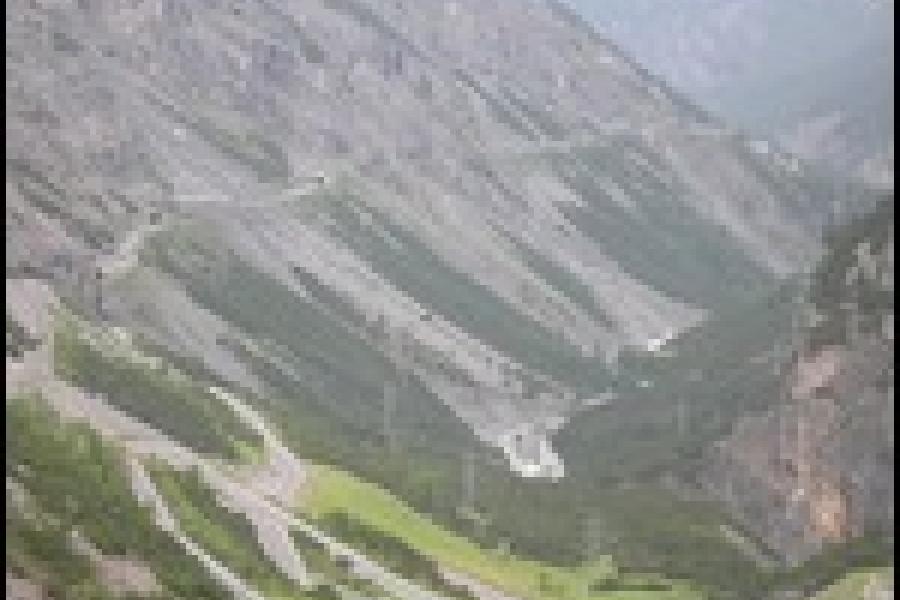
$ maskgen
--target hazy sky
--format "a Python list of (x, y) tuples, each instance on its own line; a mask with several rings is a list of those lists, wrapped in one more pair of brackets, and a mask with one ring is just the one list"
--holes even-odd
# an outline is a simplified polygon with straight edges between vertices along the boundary
[[(816, 86), (833, 87), (841, 84), (832, 80), (862, 69), (893, 80), (893, 2), (888, 0), (566, 0), (600, 29), (651, 71), (657, 73), (707, 107), (718, 111), (745, 110), (740, 105), (751, 99), (762, 108), (768, 95), (774, 103), (806, 102), (816, 95)], [(783, 92), (790, 92), (796, 100), (783, 97)]]

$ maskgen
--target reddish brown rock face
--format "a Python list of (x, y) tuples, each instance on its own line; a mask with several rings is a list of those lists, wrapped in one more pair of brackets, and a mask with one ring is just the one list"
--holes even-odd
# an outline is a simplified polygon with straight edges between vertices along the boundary
[[(744, 419), (719, 446), (713, 460), (711, 489), (735, 508), (740, 516), (790, 562), (800, 561), (827, 542), (845, 540), (862, 530), (863, 515), (854, 509), (853, 494), (848, 487), (848, 472), (845, 464), (846, 434), (842, 429), (844, 410), (837, 398), (846, 386), (841, 378), (850, 355), (848, 349), (834, 346), (800, 358), (785, 380), (784, 404), (764, 415)], [(764, 506), (765, 519), (753, 517)]]

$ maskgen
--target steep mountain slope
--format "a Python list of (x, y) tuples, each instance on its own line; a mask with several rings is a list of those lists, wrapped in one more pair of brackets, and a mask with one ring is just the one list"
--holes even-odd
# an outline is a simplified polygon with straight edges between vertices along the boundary
[[(721, 521), (728, 538), (739, 543), (757, 571), (741, 573), (750, 581), (732, 583), (744, 587), (741, 597), (763, 597), (763, 590), (816, 592), (850, 568), (869, 569), (892, 565), (893, 529), (893, 197), (885, 197), (874, 210), (836, 229), (828, 235), (828, 251), (806, 283), (797, 282), (751, 301), (678, 337), (651, 353), (637, 352), (622, 357), (615, 402), (581, 412), (554, 438), (569, 468), (572, 485), (593, 500), (607, 487), (670, 489), (696, 500), (717, 498), (734, 518)], [(698, 562), (711, 563), (706, 552), (696, 554)], [(681, 556), (690, 556), (693, 549), (684, 547)], [(620, 541), (604, 542), (613, 550)], [(606, 508), (604, 517), (616, 524)]]
[(753, 530), (771, 542), (788, 561), (801, 561), (825, 544), (867, 534), (889, 534), (889, 543), (893, 541), (893, 277), (893, 197), (888, 197), (871, 213), (830, 235), (828, 253), (811, 281), (811, 325), (803, 332), (804, 344), (798, 348), (783, 381), (782, 400), (772, 412), (741, 422), (714, 452), (712, 484), (734, 506)]
[[(529, 424), (552, 428), (584, 396), (603, 387), (603, 368), (596, 357), (613, 357), (623, 347), (671, 336), (754, 286), (797, 269), (816, 252), (812, 220), (832, 210), (820, 191), (797, 186), (789, 198), (780, 192), (797, 177), (768, 156), (753, 157), (740, 140), (676, 101), (585, 28), (574, 26), (547, 6), (467, 5), (422, 4), (374, 9), (351, 1), (314, 4), (300, 12), (263, 2), (226, 6), (150, 2), (111, 12), (93, 4), (10, 8), (10, 103), (8, 176), (15, 247), (42, 268), (67, 255), (81, 270), (104, 269), (106, 316), (130, 324), (143, 317), (163, 345), (189, 344), (178, 351), (210, 360), (206, 342), (177, 340), (172, 315), (205, 307), (221, 315), (238, 294), (205, 296), (203, 291), (243, 272), (304, 300), (265, 310), (279, 325), (266, 334), (312, 382), (333, 381), (335, 347), (318, 360), (288, 341), (305, 322), (335, 328), (328, 342), (370, 348), (371, 368), (353, 361), (355, 393), (329, 390), (328, 402), (362, 405), (398, 373), (410, 373), (489, 442), (517, 454), (505, 440)], [(155, 314), (124, 291), (128, 271), (148, 267), (161, 271), (156, 296), (178, 304)], [(155, 241), (168, 249), (150, 265), (128, 258)], [(231, 314), (232, 334), (258, 338), (257, 325)], [(146, 228), (160, 202), (171, 218), (152, 231)], [(130, 284), (149, 281), (142, 272)]]
[[(673, 415), (663, 395), (636, 411), (609, 394), (644, 388), (629, 359), (690, 329), (682, 344), (703, 348), (705, 339), (742, 335), (738, 305), (765, 301), (782, 280), (811, 265), (820, 251), (818, 230), (837, 211), (866, 199), (815, 176), (790, 157), (761, 150), (692, 107), (557, 5), (426, 1), (391, 4), (335, 0), (292, 4), (258, 0), (250, 2), (129, 2), (112, 9), (98, 3), (17, 2), (8, 7), (7, 311), (37, 345), (6, 370), (20, 388), (38, 387), (58, 411), (68, 411), (135, 451), (196, 470), (255, 526), (263, 552), (234, 550), (248, 531), (217, 512), (198, 482), (139, 464), (133, 473), (151, 504), (183, 524), (169, 529), (230, 590), (277, 590), (304, 578), (299, 564), (331, 562), (320, 554), (302, 561), (288, 551), (289, 489), (275, 502), (221, 474), (222, 465), (270, 459), (272, 469), (306, 460), (341, 468), (383, 487), (443, 529), (468, 536), (479, 553), (501, 548), (551, 565), (540, 596), (573, 598), (638, 597), (644, 592), (738, 597), (758, 583), (754, 559), (722, 533), (730, 516), (658, 483), (672, 439), (652, 449), (620, 447), (627, 459), (598, 476), (585, 453), (558, 451), (551, 438), (578, 440), (566, 423), (582, 410), (607, 401), (643, 439)], [(435, 588), (434, 574), (414, 542), (387, 531), (383, 550)], [(423, 590), (362, 555), (354, 567), (392, 595), (414, 597)], [(574, 565), (611, 555), (623, 570), (586, 593)], [(735, 405), (683, 451), (692, 457), (749, 408), (765, 409), (770, 398), (756, 406)], [(769, 327), (754, 331), (761, 353), (779, 331), (788, 301), (777, 295)], [(276, 446), (223, 390), (241, 397), (281, 441)], [(351, 539), (372, 522), (352, 516), (331, 525)], [(340, 543), (313, 528), (315, 543), (333, 549)], [(13, 325), (7, 353), (27, 339)], [(711, 411), (717, 401), (712, 381), (703, 400)], [(206, 523), (223, 534), (203, 539)]]

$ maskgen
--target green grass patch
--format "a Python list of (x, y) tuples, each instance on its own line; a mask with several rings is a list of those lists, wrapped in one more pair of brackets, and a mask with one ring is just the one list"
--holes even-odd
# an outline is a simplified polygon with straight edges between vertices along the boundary
[(443, 578), (438, 564), (410, 547), (401, 539), (373, 528), (345, 512), (330, 512), (316, 520), (317, 524), (343, 543), (356, 548), (377, 561), (390, 571), (449, 598), (460, 600), (477, 600), (467, 590), (450, 584)]
[(50, 519), (32, 521), (8, 510), (6, 517), (6, 558), (7, 572), (39, 584), (51, 597), (107, 599), (112, 597), (103, 591), (96, 578), (92, 564), (87, 557), (76, 554), (70, 547), (68, 532), (62, 524)]
[(893, 569), (880, 569), (878, 570), (863, 570), (850, 573), (840, 580), (822, 591), (813, 598), (813, 600), (866, 600), (865, 592), (869, 586), (885, 579), (893, 580)]
[(394, 546), (401, 545), (405, 554), (424, 557), (450, 570), (470, 575), (489, 585), (529, 600), (601, 600), (654, 598), (675, 600), (702, 598), (700, 594), (681, 585), (638, 577), (620, 577), (611, 561), (605, 563), (600, 561), (574, 568), (564, 568), (524, 559), (496, 550), (488, 550), (433, 523), (382, 489), (336, 469), (318, 467), (302, 499), (301, 510), (311, 518), (333, 526), (338, 515), (355, 526), (360, 535), (369, 536), (373, 545), (389, 540)]

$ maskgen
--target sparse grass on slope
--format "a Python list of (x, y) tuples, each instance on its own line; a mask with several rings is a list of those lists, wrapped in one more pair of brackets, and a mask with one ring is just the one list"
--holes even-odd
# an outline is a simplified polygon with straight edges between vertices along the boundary
[(158, 358), (143, 356), (127, 344), (117, 348), (116, 342), (93, 340), (74, 318), (61, 318), (55, 333), (54, 359), (57, 374), (83, 389), (102, 394), (111, 405), (147, 423), (179, 442), (200, 452), (235, 460), (250, 459), (261, 445), (258, 435), (241, 422), (235, 414), (203, 386)]
[(362, 595), (367, 600), (395, 600), (394, 596), (370, 580), (358, 577), (346, 561), (336, 560), (331, 554), (326, 546), (302, 531), (293, 528), (289, 533), (307, 568), (312, 572), (322, 575), (328, 581), (333, 581), (336, 587), (340, 586)]
[(66, 539), (75, 528), (105, 555), (135, 557), (148, 564), (166, 591), (166, 597), (187, 600), (219, 600), (225, 594), (194, 558), (187, 556), (169, 535), (158, 529), (151, 509), (139, 503), (133, 495), (124, 465), (115, 449), (106, 444), (86, 426), (62, 422), (37, 396), (9, 398), (6, 405), (6, 476), (19, 482), (33, 499), (43, 524), (36, 528), (23, 520), (13, 521), (13, 527), (7, 531), (7, 556), (9, 565), (11, 546), (13, 561), (27, 576), (36, 573), (57, 598), (102, 598), (87, 571), (87, 565), (68, 550)]
[(100, 600), (111, 598), (98, 582), (89, 558), (76, 554), (70, 546), (70, 539), (64, 526), (50, 519), (30, 520), (13, 510), (7, 510), (6, 521), (6, 558), (7, 572), (37, 584), (54, 597), (89, 598)]
[(770, 589), (777, 590), (800, 590), (806, 595), (823, 592), (831, 587), (839, 584), (850, 574), (868, 572), (883, 572), (893, 567), (893, 541), (890, 534), (868, 532), (861, 536), (850, 540), (826, 545), (819, 553), (795, 568), (773, 574)]
[(852, 572), (842, 579), (814, 596), (811, 600), (867, 600), (865, 593), (868, 587), (887, 578), (893, 578), (893, 569), (881, 569), (879, 570), (864, 570)]
[(233, 513), (221, 505), (213, 491), (209, 489), (196, 471), (180, 472), (162, 465), (155, 465), (152, 472), (159, 489), (169, 504), (185, 533), (208, 552), (231, 569), (270, 600), (323, 600), (340, 598), (332, 588), (309, 590), (284, 576), (265, 554), (258, 542), (254, 528), (243, 515)]
[(298, 600), (310, 598), (298, 583), (292, 581), (279, 572), (277, 567), (268, 559), (260, 546), (252, 525), (244, 516), (232, 512), (221, 506), (214, 492), (208, 488), (196, 471), (180, 472), (161, 464), (155, 464), (152, 469), (153, 478), (173, 512), (185, 534), (268, 598)]

